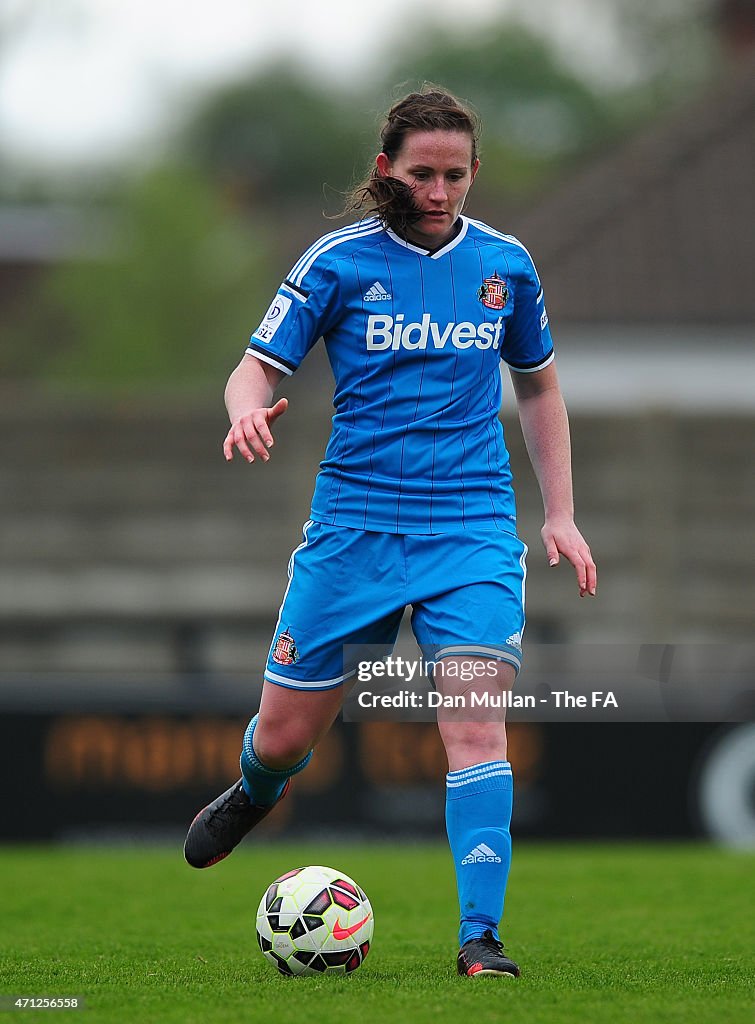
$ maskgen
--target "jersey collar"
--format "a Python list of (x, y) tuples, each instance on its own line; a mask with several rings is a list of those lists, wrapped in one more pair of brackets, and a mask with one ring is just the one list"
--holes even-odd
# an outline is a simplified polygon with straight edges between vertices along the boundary
[(389, 228), (386, 229), (388, 235), (398, 244), (405, 248), (417, 253), (428, 257), (432, 259), (437, 259), (454, 249), (464, 238), (468, 229), (468, 221), (466, 217), (460, 216), (457, 221), (456, 232), (452, 238), (443, 244), (440, 248), (434, 249), (428, 249), (409, 242)]

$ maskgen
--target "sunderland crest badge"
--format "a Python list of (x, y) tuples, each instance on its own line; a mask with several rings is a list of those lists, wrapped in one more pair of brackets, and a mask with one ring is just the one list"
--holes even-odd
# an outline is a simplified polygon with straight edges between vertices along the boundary
[(493, 276), (484, 280), (477, 293), (477, 297), (485, 307), (495, 310), (500, 310), (504, 308), (509, 298), (509, 289), (506, 281), (501, 278), (496, 271)]
[(286, 630), (279, 634), (276, 640), (272, 654), (272, 658), (277, 664), (284, 665), (290, 665), (298, 661), (299, 655), (293, 636)]

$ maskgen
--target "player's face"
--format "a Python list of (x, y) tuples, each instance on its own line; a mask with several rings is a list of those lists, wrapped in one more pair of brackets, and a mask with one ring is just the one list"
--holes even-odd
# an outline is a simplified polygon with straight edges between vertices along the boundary
[(407, 232), (407, 240), (428, 248), (436, 248), (452, 235), (455, 222), (461, 212), (466, 196), (478, 170), (479, 160), (472, 161), (472, 138), (463, 132), (437, 130), (411, 132), (404, 140), (402, 147), (392, 162), (384, 152), (377, 155), (377, 166), (380, 173), (401, 179), (413, 189), (415, 203), (423, 213)]

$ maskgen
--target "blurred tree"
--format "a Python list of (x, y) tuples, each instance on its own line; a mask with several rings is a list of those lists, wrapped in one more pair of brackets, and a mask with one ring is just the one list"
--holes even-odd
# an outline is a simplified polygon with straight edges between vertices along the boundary
[(471, 102), (483, 120), (482, 153), (485, 169), (477, 189), (489, 195), (529, 196), (569, 161), (619, 135), (625, 127), (622, 110), (604, 93), (599, 93), (560, 61), (550, 41), (512, 23), (501, 24), (474, 38), (425, 33), (426, 45), (423, 53), (397, 51), (382, 88), (389, 102), (426, 80), (441, 84)]
[(187, 158), (245, 205), (284, 206), (292, 201), (316, 204), (323, 182), (337, 189), (345, 189), (361, 163), (359, 151), (360, 103), (347, 103), (310, 80), (305, 80), (281, 66), (253, 79), (236, 83), (215, 93), (195, 112), (185, 131), (184, 145)]
[[(631, 0), (598, 0), (611, 9), (624, 61), (630, 70), (628, 83), (634, 86), (632, 93), (645, 115), (652, 115), (654, 109), (687, 97), (689, 91), (699, 87), (727, 59), (725, 29), (722, 18), (729, 0)], [(753, 0), (744, 0), (744, 5), (751, 5)]]
[(92, 263), (78, 262), (60, 266), (49, 278), (32, 330), (55, 339), (43, 367), (48, 380), (89, 385), (133, 386), (150, 384), (189, 385), (210, 375), (224, 376), (236, 355), (240, 356), (254, 318), (267, 301), (273, 283), (266, 267), (266, 240), (263, 228), (241, 220), (200, 177), (164, 167), (133, 183), (120, 199), (116, 213), (121, 232), (114, 252)]
[(331, 212), (340, 206), (340, 194), (365, 173), (375, 151), (382, 112), (398, 97), (427, 80), (446, 86), (473, 103), (484, 119), (483, 149), (486, 168), (480, 188), (491, 195), (530, 196), (568, 162), (622, 134), (632, 117), (624, 100), (589, 84), (559, 59), (551, 41), (509, 22), (494, 26), (479, 37), (455, 36), (439, 31), (424, 31), (421, 48), (412, 32), (411, 48), (395, 45), (388, 69), (377, 84), (362, 83), (347, 94), (333, 94), (320, 83), (302, 79), (283, 66), (219, 90), (193, 114), (182, 137), (186, 158), (247, 206), (274, 207), (284, 214), (288, 204), (315, 206), (321, 196)]

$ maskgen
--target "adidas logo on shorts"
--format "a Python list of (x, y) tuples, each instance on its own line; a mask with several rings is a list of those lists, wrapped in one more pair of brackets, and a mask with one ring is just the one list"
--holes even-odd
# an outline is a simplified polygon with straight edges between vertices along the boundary
[(513, 647), (518, 651), (521, 652), (522, 648), (522, 636), (520, 631), (517, 631), (507, 638), (506, 644)]
[(501, 857), (496, 854), (490, 847), (483, 843), (479, 844), (465, 856), (461, 862), (462, 866), (477, 863), (501, 863)]
[(363, 300), (369, 302), (390, 300), (392, 297), (391, 293), (387, 292), (381, 284), (377, 280), (364, 295)]

